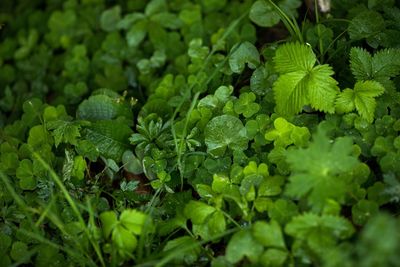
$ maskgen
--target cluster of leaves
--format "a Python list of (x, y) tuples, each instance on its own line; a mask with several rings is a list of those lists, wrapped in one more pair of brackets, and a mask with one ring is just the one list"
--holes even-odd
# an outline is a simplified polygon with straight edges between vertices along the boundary
[[(0, 108), (0, 257), (0, 265), (79, 266), (271, 266), (397, 266), (400, 259), (397, 253), (400, 245), (398, 210), (400, 199), (400, 92), (400, 52), (398, 42), (400, 10), (394, 1), (331, 1), (331, 8), (314, 6), (315, 15), (300, 13), (308, 7), (301, 1), (141, 0), (117, 1), (93, 0), (27, 0), (0, 2)], [(266, 41), (264, 37), (277, 31), (283, 36)]]

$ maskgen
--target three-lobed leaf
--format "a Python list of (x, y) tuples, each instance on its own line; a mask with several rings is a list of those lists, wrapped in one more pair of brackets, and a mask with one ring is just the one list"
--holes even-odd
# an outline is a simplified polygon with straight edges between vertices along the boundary
[(276, 107), (278, 113), (284, 115), (293, 115), (300, 112), (304, 106), (310, 104), (314, 109), (330, 113), (334, 113), (334, 104), (338, 91), (337, 82), (331, 77), (334, 73), (332, 69), (329, 65), (322, 65), (314, 66), (316, 61), (316, 57), (312, 50), (309, 46), (298, 43), (287, 43), (278, 48), (274, 57), (275, 69), (280, 75), (272, 87), (275, 93)]

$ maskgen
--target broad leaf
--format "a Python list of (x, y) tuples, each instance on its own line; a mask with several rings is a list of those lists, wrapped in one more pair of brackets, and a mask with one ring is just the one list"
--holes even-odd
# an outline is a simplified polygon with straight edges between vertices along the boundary
[(118, 162), (120, 161), (123, 154), (126, 150), (130, 148), (128, 140), (133, 131), (125, 124), (120, 122), (114, 121), (99, 121), (92, 124), (85, 129), (83, 137), (95, 145), (100, 154), (107, 158), (110, 158)]
[(278, 48), (274, 58), (275, 68), (280, 75), (272, 87), (275, 93), (276, 107), (278, 113), (284, 115), (293, 115), (300, 112), (305, 105), (311, 104), (312, 107), (318, 110), (330, 113), (334, 113), (334, 102), (338, 91), (337, 82), (331, 77), (334, 73), (330, 66), (326, 65), (321, 65), (314, 67), (316, 61), (316, 57), (309, 46), (296, 43), (287, 43)]
[(286, 192), (289, 196), (296, 197), (306, 197), (310, 206), (315, 210), (320, 211), (323, 207), (326, 200), (331, 198), (343, 203), (347, 190), (350, 190), (349, 187), (350, 180), (338, 175), (351, 171), (358, 163), (357, 158), (352, 155), (352, 139), (348, 137), (341, 137), (332, 142), (326, 136), (321, 127), (314, 136), (314, 139), (307, 149), (291, 150), (287, 152), (287, 161), (290, 165), (292, 170), (292, 174), (290, 178), (290, 182), (286, 188)]
[(233, 150), (245, 150), (247, 147), (248, 141), (246, 133), (246, 129), (240, 119), (230, 115), (220, 115), (222, 116), (215, 117), (206, 125), (205, 132), (205, 142), (207, 146), (207, 152), (215, 156), (222, 156), (225, 152), (226, 148), (229, 148)]

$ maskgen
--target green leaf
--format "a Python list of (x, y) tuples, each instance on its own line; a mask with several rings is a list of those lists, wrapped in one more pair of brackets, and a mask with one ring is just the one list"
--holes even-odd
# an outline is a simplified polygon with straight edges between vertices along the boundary
[(85, 129), (84, 138), (93, 143), (100, 154), (107, 158), (110, 158), (118, 162), (121, 160), (123, 154), (129, 147), (129, 142), (128, 140), (133, 131), (125, 123), (114, 121), (98, 121)]
[(215, 208), (204, 203), (199, 201), (195, 201), (191, 200), (185, 207), (184, 209), (184, 213), (187, 218), (191, 219), (191, 221), (195, 224), (203, 224), (204, 222), (207, 218), (209, 216), (217, 210)]
[(276, 221), (283, 225), (284, 224), (291, 220), (291, 218), (297, 215), (298, 215), (298, 209), (297, 205), (293, 202), (289, 200), (283, 199), (279, 199), (274, 202), (269, 210), (268, 209), (268, 214), (271, 219)]
[(273, 249), (268, 249), (261, 255), (260, 260), (263, 264), (263, 266), (270, 267), (272, 267), (287, 266), (283, 264), (286, 262), (286, 261), (288, 257), (288, 252), (277, 249), (275, 249), (271, 248)]
[(66, 143), (74, 145), (77, 145), (78, 139), (81, 135), (80, 132), (81, 126), (79, 122), (74, 121), (54, 120), (56, 121), (51, 121), (47, 123), (47, 128), (52, 131), (53, 129), (52, 134), (54, 138), (56, 148), (61, 143)]
[(307, 96), (307, 83), (305, 79), (306, 75), (306, 72), (298, 71), (296, 72), (288, 73), (280, 76), (274, 84), (273, 87), (274, 93), (275, 93), (276, 107), (278, 113), (284, 115), (292, 115), (301, 112), (303, 106), (309, 104), (309, 100)]
[(354, 94), (353, 98), (354, 104), (361, 117), (365, 118), (368, 122), (372, 123), (374, 116), (376, 104), (375, 97), (382, 95), (385, 91), (383, 86), (379, 83), (374, 81), (366, 81), (362, 82), (356, 82), (354, 89)]
[(145, 14), (148, 16), (150, 16), (167, 10), (167, 4), (166, 0), (151, 0), (146, 6), (145, 10)]
[(79, 155), (74, 158), (74, 160), (72, 172), (72, 176), (76, 177), (77, 179), (81, 180), (84, 178), (86, 169), (87, 167), (86, 162), (83, 157), (84, 156)]
[(320, 216), (312, 213), (306, 213), (293, 218), (285, 227), (285, 232), (289, 235), (299, 240), (305, 241), (309, 248), (318, 253), (322, 253), (330, 247), (335, 246), (338, 241), (349, 238), (352, 236), (355, 230), (350, 222), (341, 217), (329, 215), (324, 215)]
[(229, 59), (229, 63), (231, 70), (235, 73), (241, 73), (244, 69), (246, 62), (248, 66), (248, 67), (252, 69), (254, 69), (260, 64), (260, 60), (258, 51), (256, 47), (252, 44), (251, 43), (246, 41), (246, 42), (241, 43), (238, 47), (233, 47), (231, 51), (232, 54), (230, 55)]
[(321, 65), (314, 67), (316, 58), (310, 47), (297, 43), (287, 43), (278, 48), (274, 57), (275, 69), (281, 74), (274, 84), (273, 89), (275, 94), (276, 106), (277, 112), (284, 115), (292, 115), (300, 112), (304, 105), (311, 104), (312, 107), (318, 110), (330, 113), (334, 113), (334, 103), (338, 91), (337, 82), (331, 77), (334, 73), (329, 65)]
[(381, 15), (377, 12), (368, 10), (362, 12), (352, 19), (349, 25), (348, 30), (351, 39), (358, 40), (366, 38), (367, 40), (372, 41), (371, 39), (375, 37), (385, 29), (385, 22)]
[(298, 71), (307, 72), (311, 72), (316, 62), (316, 58), (310, 46), (304, 45), (297, 42), (295, 43), (286, 43), (278, 47), (278, 48), (273, 59), (275, 66), (276, 71), (281, 74), (293, 73)]
[(102, 225), (103, 233), (106, 239), (107, 238), (111, 235), (111, 234), (113, 230), (116, 226), (118, 222), (117, 216), (116, 215), (114, 211), (106, 211), (102, 213), (101, 213), (99, 217), (101, 221)]
[(112, 240), (119, 250), (119, 252), (123, 257), (126, 256), (134, 251), (137, 246), (137, 238), (132, 234), (123, 226), (118, 224), (114, 229), (112, 232)]
[(256, 96), (254, 93), (250, 92), (250, 93), (241, 93), (238, 100), (234, 102), (234, 109), (236, 113), (241, 114), (246, 118), (248, 118), (252, 116), (257, 113), (260, 109), (260, 105), (253, 102), (256, 100)]
[(110, 32), (116, 30), (118, 24), (121, 19), (121, 7), (118, 5), (115, 6), (102, 12), (101, 16), (100, 17), (100, 27), (105, 31)]
[(164, 252), (174, 255), (174, 259), (178, 262), (183, 262), (190, 265), (194, 263), (198, 258), (201, 252), (201, 247), (196, 240), (191, 237), (187, 236), (183, 236), (168, 241), (163, 249)]
[(326, 200), (330, 198), (337, 200), (339, 202), (343, 202), (351, 180), (344, 178), (339, 175), (350, 171), (357, 166), (358, 162), (357, 158), (352, 155), (352, 139), (348, 137), (339, 137), (333, 143), (329, 140), (321, 127), (314, 136), (314, 139), (307, 149), (290, 150), (286, 154), (286, 158), (292, 169), (292, 174), (289, 179), (290, 181), (286, 189), (286, 193), (290, 196), (295, 197), (306, 197), (310, 206), (315, 210), (321, 211)]
[(231, 184), (230, 180), (227, 176), (215, 174), (213, 176), (212, 189), (214, 192), (219, 193), (223, 193), (225, 188), (226, 188)]
[(353, 206), (352, 207), (352, 219), (354, 223), (358, 225), (362, 225), (366, 224), (369, 219), (373, 216), (377, 214), (379, 210), (379, 205), (375, 202), (363, 199)]
[(336, 103), (335, 103), (337, 111), (341, 113), (347, 113), (352, 111), (355, 109), (354, 96), (354, 90), (349, 89), (345, 89), (339, 94), (336, 100)]
[(357, 80), (369, 80), (373, 78), (372, 61), (372, 57), (370, 53), (364, 49), (363, 48), (353, 47), (350, 52), (350, 68)]
[(230, 240), (226, 248), (226, 259), (233, 264), (237, 263), (246, 257), (253, 263), (257, 262), (260, 256), (263, 251), (263, 246), (254, 239), (250, 230), (245, 230), (243, 229), (233, 235)]
[(376, 266), (395, 266), (399, 260), (399, 256), (397, 252), (400, 246), (399, 245), (397, 232), (398, 226), (398, 221), (391, 215), (383, 213), (379, 213), (370, 220), (363, 229), (356, 250), (359, 259), (357, 263), (361, 266), (371, 267)]
[(217, 211), (213, 213), (208, 220), (207, 225), (208, 225), (209, 233), (210, 236), (215, 236), (224, 233), (224, 232), (226, 229), (226, 223), (224, 214), (220, 211)]
[(145, 227), (145, 223), (147, 223), (146, 227), (150, 227), (149, 226), (147, 219), (147, 215), (139, 211), (134, 210), (130, 209), (125, 209), (121, 214), (119, 219), (121, 224), (130, 232), (136, 235), (140, 235), (142, 232), (143, 227)]
[(119, 102), (118, 99), (114, 99), (106, 95), (100, 94), (98, 95), (94, 95), (83, 101), (79, 106), (77, 110), (77, 118), (80, 119), (92, 121), (105, 120), (110, 120), (115, 119), (119, 117), (123, 117), (128, 120), (132, 120), (133, 116), (130, 108), (127, 104), (123, 102)]
[(334, 113), (334, 101), (339, 91), (337, 85), (337, 81), (331, 77), (334, 73), (331, 67), (327, 65), (321, 65), (315, 67), (308, 77), (308, 94), (309, 100), (311, 105), (314, 109), (324, 111), (330, 113)]
[(123, 153), (122, 158), (122, 162), (125, 170), (131, 173), (135, 174), (139, 174), (143, 173), (143, 167), (139, 159), (134, 155), (132, 151), (128, 150), (127, 150)]
[(281, 228), (279, 224), (276, 221), (272, 220), (272, 221), (268, 223), (262, 221), (258, 221), (252, 226), (253, 234), (254, 238), (261, 244), (266, 247), (269, 247), (285, 249), (286, 248)]
[(389, 77), (394, 77), (400, 73), (400, 49), (385, 49), (377, 51), (372, 57), (369, 52), (364, 49), (357, 47), (353, 47), (350, 52), (350, 67), (356, 79), (360, 81), (373, 80), (380, 82), (386, 81)]
[(25, 159), (20, 162), (19, 166), (16, 171), (16, 175), (19, 180), (20, 178), (19, 184), (22, 190), (33, 190), (36, 188), (37, 182), (34, 176), (34, 173), (32, 163), (29, 159)]
[[(276, 11), (274, 7), (266, 0), (261, 0), (254, 2), (250, 10), (249, 16), (250, 20), (259, 26), (264, 27), (270, 27), (275, 25), (279, 22), (281, 17)], [(281, 0), (277, 1), (272, 1), (278, 5), (281, 10), (289, 17), (294, 17), (297, 15), (296, 10), (301, 4), (301, 1), (297, 0)]]
[(10, 253), (11, 258), (15, 261), (20, 262), (26, 263), (29, 262), (30, 255), (27, 244), (23, 242), (17, 241), (13, 243), (12, 246)]
[(127, 42), (129, 47), (137, 47), (145, 38), (147, 34), (147, 32), (148, 22), (145, 20), (141, 20), (133, 24), (133, 25), (127, 33), (126, 36)]
[(269, 27), (273, 26), (279, 22), (280, 18), (279, 14), (275, 11), (274, 7), (267, 2), (269, 1), (260, 0), (255, 2), (254, 3), (250, 10), (249, 17), (251, 20), (259, 26), (264, 27)]
[(246, 129), (243, 125), (240, 119), (230, 115), (223, 115), (215, 117), (210, 121), (209, 121), (205, 128), (205, 142), (207, 146), (207, 152), (215, 156), (222, 156), (225, 152), (226, 148), (229, 148), (233, 150), (245, 150), (247, 147), (248, 141), (246, 133)]

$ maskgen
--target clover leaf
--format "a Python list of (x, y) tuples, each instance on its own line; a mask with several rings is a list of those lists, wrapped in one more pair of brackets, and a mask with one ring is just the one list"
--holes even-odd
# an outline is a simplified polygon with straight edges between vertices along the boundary
[(247, 147), (248, 141), (246, 133), (246, 129), (240, 119), (230, 115), (223, 115), (215, 117), (210, 121), (209, 121), (205, 128), (205, 142), (207, 146), (207, 152), (214, 156), (218, 157), (222, 156), (225, 152), (227, 147), (233, 150), (245, 150)]
[(256, 100), (256, 96), (254, 93), (250, 92), (251, 93), (243, 93), (240, 95), (238, 100), (234, 102), (234, 109), (236, 113), (241, 114), (247, 118), (251, 117), (252, 116), (257, 113), (260, 109), (260, 105), (253, 102)]
[(232, 48), (232, 53), (230, 57), (229, 58), (229, 63), (231, 70), (235, 73), (241, 73), (244, 69), (246, 63), (247, 63), (249, 68), (254, 69), (260, 64), (260, 57), (257, 49), (254, 45), (247, 41), (242, 43), (236, 47)]

